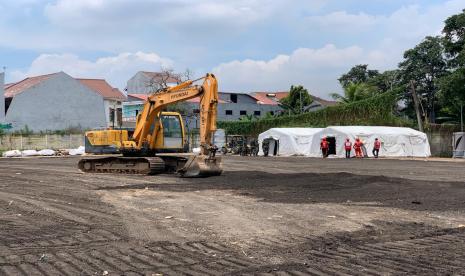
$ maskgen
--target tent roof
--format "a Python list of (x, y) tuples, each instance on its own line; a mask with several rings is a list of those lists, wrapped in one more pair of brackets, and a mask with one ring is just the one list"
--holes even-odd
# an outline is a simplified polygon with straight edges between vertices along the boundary
[(313, 135), (323, 130), (323, 128), (272, 128), (268, 130), (260, 134), (260, 135), (264, 134), (273, 133), (278, 133), (288, 135), (297, 135), (301, 136), (308, 135)]
[(412, 136), (425, 135), (425, 134), (419, 131), (415, 130), (411, 128), (401, 127), (374, 126), (331, 126), (326, 129), (338, 131), (346, 133), (351, 133), (357, 135), (371, 135), (375, 134), (392, 135), (402, 135), (400, 134)]

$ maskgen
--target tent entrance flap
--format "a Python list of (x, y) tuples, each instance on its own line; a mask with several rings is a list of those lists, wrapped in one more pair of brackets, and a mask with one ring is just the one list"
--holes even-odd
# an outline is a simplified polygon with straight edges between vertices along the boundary
[(269, 154), (273, 156), (277, 156), (279, 151), (279, 140), (276, 140), (272, 138), (269, 138)]
[(336, 137), (332, 136), (330, 136), (326, 138), (327, 142), (329, 143), (328, 154), (329, 155), (334, 155), (338, 154), (336, 152)]

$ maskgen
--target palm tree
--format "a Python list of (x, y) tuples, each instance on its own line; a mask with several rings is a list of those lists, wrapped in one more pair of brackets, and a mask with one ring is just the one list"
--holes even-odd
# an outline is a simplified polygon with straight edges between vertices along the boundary
[(377, 89), (373, 86), (370, 85), (366, 83), (355, 83), (351, 82), (351, 83), (344, 87), (344, 96), (341, 95), (337, 93), (334, 93), (330, 94), (332, 98), (340, 102), (345, 103), (349, 103), (353, 102), (358, 101), (372, 97), (377, 94)]

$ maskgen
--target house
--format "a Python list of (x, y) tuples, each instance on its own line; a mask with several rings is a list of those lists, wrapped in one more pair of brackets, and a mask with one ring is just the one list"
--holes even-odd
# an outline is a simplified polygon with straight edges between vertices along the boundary
[[(246, 116), (262, 117), (269, 113), (273, 115), (281, 110), (280, 106), (276, 104), (263, 104), (257, 101), (255, 97), (249, 94), (243, 93), (219, 92), (219, 97), (217, 119), (219, 121), (228, 121), (239, 120), (241, 117)], [(136, 117), (142, 110), (144, 101), (146, 100), (148, 95), (143, 93), (139, 93), (135, 94), (128, 94), (128, 100), (123, 103), (123, 120), (125, 126), (130, 127), (135, 125)], [(186, 124), (189, 129), (194, 129), (199, 127), (199, 108), (200, 98), (197, 97), (177, 104), (175, 109), (183, 115)]]
[(8, 84), (4, 86), (5, 107), (6, 111), (5, 121), (12, 124), (13, 130), (20, 130), (26, 127), (33, 131), (60, 130), (72, 128), (88, 129), (114, 126), (118, 124), (118, 114), (122, 123), (122, 102), (127, 98), (119, 90), (112, 87), (103, 79), (76, 79), (63, 72), (26, 78), (16, 83)]
[(105, 117), (107, 121), (107, 127), (113, 127), (120, 126), (122, 123), (122, 102), (126, 101), (126, 97), (118, 88), (114, 88), (103, 79), (76, 79), (80, 82), (89, 88), (103, 97), (104, 101), (104, 105)]
[(132, 77), (127, 81), (127, 85), (125, 89), (127, 94), (149, 94), (154, 92), (161, 88), (165, 85), (169, 87), (177, 85), (181, 82), (180, 78), (176, 75), (162, 72), (155, 72), (139, 71)]
[(242, 117), (251, 115), (259, 118), (264, 116), (268, 113), (273, 115), (281, 111), (282, 109), (279, 105), (275, 104), (263, 103), (252, 94), (243, 93), (223, 92), (219, 92), (219, 98), (225, 102), (224, 104), (218, 104), (218, 121), (231, 121), (238, 120)]
[[(261, 103), (269, 105), (279, 105), (279, 101), (283, 98), (288, 96), (289, 92), (255, 92), (251, 94)], [(315, 111), (323, 109), (329, 106), (337, 105), (337, 101), (331, 101), (327, 100), (311, 95), (310, 95), (313, 101), (310, 105), (305, 107), (304, 111)]]

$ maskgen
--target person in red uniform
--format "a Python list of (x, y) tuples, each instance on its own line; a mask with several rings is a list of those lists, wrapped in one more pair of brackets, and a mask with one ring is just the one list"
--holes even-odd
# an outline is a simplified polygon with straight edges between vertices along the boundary
[(355, 149), (355, 153), (357, 158), (362, 158), (363, 156), (362, 151), (361, 147), (362, 149), (362, 143), (359, 138), (356, 138), (356, 140), (353, 147)]
[(379, 154), (380, 146), (381, 148), (381, 142), (377, 139), (379, 138), (375, 138), (375, 140), (373, 150), (372, 152), (374, 157), (377, 158), (378, 158)]
[(347, 138), (344, 144), (345, 151), (346, 155), (346, 158), (350, 158), (351, 157), (350, 154), (351, 156), (352, 143), (351, 143), (349, 138)]
[(320, 145), (321, 150), (322, 152), (323, 158), (326, 158), (328, 155), (329, 148), (329, 144), (327, 140), (326, 141), (326, 137), (324, 137), (321, 142)]

